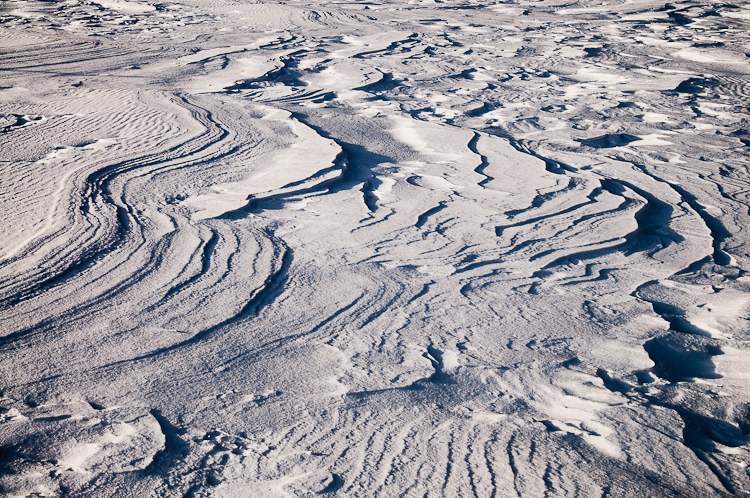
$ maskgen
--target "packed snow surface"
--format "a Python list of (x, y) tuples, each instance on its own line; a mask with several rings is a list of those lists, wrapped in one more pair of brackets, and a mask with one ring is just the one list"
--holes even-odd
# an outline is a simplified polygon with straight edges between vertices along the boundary
[(586, 1), (379, 0), (342, 2), (211, 0), (6, 0), (0, 7), (0, 487), (1, 496), (323, 497), (750, 496), (750, 474), (750, 6), (706, 1)]

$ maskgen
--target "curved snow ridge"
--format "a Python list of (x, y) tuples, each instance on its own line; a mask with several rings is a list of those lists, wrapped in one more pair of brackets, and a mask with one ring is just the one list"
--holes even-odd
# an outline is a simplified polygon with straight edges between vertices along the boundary
[[(194, 308), (191, 319), (216, 323), (226, 319), (227, 309), (221, 307), (205, 308), (205, 300), (199, 290), (220, 283), (228, 289), (215, 293), (216, 302), (242, 301), (241, 295), (233, 296), (233, 282), (248, 282), (236, 270), (248, 257), (253, 263), (248, 269), (255, 272), (252, 278), (263, 280), (262, 270), (267, 261), (262, 243), (266, 236), (251, 236), (250, 243), (245, 242), (249, 234), (246, 230), (240, 231), (225, 223), (203, 228), (191, 227), (190, 220), (164, 200), (160, 191), (141, 190), (146, 186), (194, 168), (199, 170), (204, 162), (230, 156), (235, 152), (224, 143), (233, 136), (211, 121), (211, 115), (192, 106), (193, 115), (210, 127), (187, 143), (173, 147), (165, 152), (110, 166), (88, 175), (79, 218), (72, 218), (73, 226), (55, 234), (85, 240), (88, 232), (94, 236), (79, 248), (77, 260), (66, 254), (56, 254), (70, 266), (62, 270), (54, 266), (55, 258), (49, 261), (50, 268), (38, 267), (35, 278), (5, 289), (9, 300), (14, 301), (36, 295), (37, 299), (28, 299), (24, 306), (41, 306), (61, 299), (44, 291), (54, 288), (76, 289), (77, 297), (65, 319), (70, 323), (90, 323), (92, 313), (96, 313), (113, 296), (134, 293), (133, 304), (149, 311), (143, 315), (139, 325), (173, 331), (164, 339), (180, 342), (180, 336), (197, 329), (177, 318)], [(17, 323), (22, 327), (3, 339), (44, 335), (58, 320), (52, 319), (35, 320), (27, 318)], [(195, 247), (197, 255), (186, 260), (174, 256), (189, 246)], [(131, 333), (139, 328), (132, 323), (123, 323)], [(76, 232), (76, 226), (88, 227), (81, 233)], [(125, 263), (139, 262), (135, 270)], [(176, 279), (169, 289), (166, 279)], [(200, 261), (197, 269), (193, 261)]]
[(726, 4), (582, 3), (574, 9), (549, 2), (491, 7), (477, 2), (300, 3), (74, 1), (23, 3), (4, 13), (0, 31), (5, 82), (0, 96), (0, 488), (11, 495), (300, 496), (600, 496), (734, 496), (748, 492), (748, 430), (748, 184), (747, 73), (745, 9)]

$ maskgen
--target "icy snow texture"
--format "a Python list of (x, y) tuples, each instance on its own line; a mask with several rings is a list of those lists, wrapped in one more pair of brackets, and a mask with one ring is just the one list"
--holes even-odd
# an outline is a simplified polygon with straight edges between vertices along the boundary
[(653, 1), (484, 3), (479, 0), (251, 3), (228, 0), (6, 2), (0, 13), (0, 445), (0, 492), (5, 496), (238, 496), (747, 496), (750, 424), (749, 298), (750, 8), (709, 2), (658, 3)]

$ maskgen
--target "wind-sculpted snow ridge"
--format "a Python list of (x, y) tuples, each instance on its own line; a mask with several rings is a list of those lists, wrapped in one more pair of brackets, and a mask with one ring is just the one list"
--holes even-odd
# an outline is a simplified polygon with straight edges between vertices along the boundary
[(750, 230), (750, 10), (744, 4), (627, 2), (529, 2), (429, 1), (249, 3), (199, 0), (159, 3), (131, 0), (37, 2), (9, 1), (0, 14), (0, 436), (0, 494), (4, 496), (480, 496), (750, 496), (750, 333)]

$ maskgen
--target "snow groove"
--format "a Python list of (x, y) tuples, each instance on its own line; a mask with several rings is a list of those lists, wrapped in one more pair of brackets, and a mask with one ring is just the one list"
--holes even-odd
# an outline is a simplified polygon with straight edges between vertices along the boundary
[(475, 2), (293, 3), (204, 1), (157, 3), (129, 0), (45, 2), (31, 0), (9, 4), (0, 17), (0, 63), (4, 68), (0, 102), (0, 493), (22, 496), (409, 496), (740, 496), (750, 491), (747, 359), (750, 257), (747, 99), (748, 12), (742, 5), (556, 2), (485, 4)]

